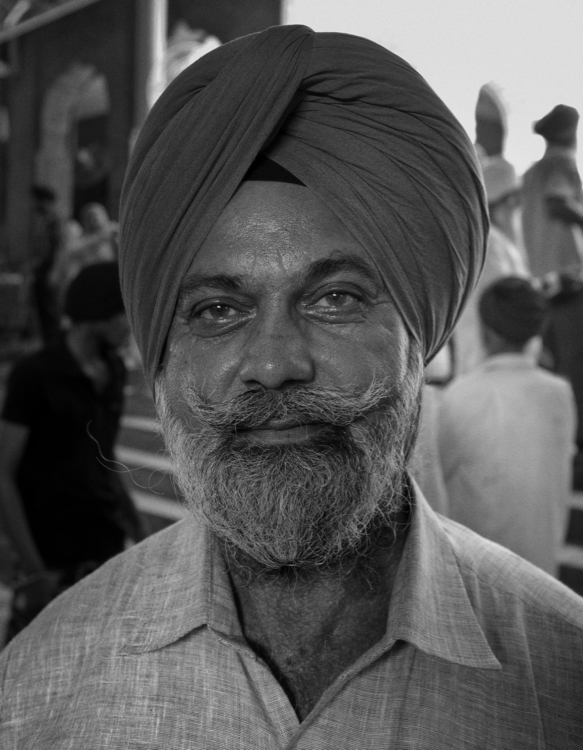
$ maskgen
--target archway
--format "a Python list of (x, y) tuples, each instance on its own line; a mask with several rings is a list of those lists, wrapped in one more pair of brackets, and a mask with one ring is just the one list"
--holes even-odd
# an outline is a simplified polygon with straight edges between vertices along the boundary
[(57, 194), (57, 212), (64, 218), (71, 216), (77, 203), (84, 199), (78, 193), (101, 182), (99, 197), (106, 195), (107, 174), (110, 168), (106, 138), (107, 121), (110, 105), (106, 78), (91, 65), (74, 63), (56, 79), (46, 92), (41, 113), (40, 132), (40, 143), (36, 158), (36, 181), (54, 189)]

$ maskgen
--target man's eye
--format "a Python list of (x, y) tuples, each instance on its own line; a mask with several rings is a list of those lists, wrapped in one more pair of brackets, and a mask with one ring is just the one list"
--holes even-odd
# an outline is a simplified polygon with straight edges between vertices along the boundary
[(223, 321), (233, 319), (239, 312), (229, 305), (219, 304), (215, 304), (204, 308), (201, 310), (195, 313), (195, 317), (207, 321)]
[(354, 295), (346, 292), (330, 292), (323, 296), (314, 303), (314, 307), (322, 309), (342, 309), (358, 305), (359, 301)]

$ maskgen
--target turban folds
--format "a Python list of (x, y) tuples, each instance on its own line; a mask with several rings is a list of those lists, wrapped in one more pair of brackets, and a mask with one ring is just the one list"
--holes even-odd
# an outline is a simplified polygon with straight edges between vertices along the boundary
[(195, 255), (257, 155), (261, 152), (296, 176), (334, 212), (371, 257), (412, 335), (420, 341), (427, 361), (443, 345), (473, 287), (483, 264), (487, 217), (479, 169), (472, 146), (459, 123), (423, 79), (408, 63), (373, 42), (343, 33), (315, 33), (305, 26), (281, 26), (235, 40), (205, 55), (178, 76), (157, 101), (141, 131), (132, 154), (122, 195), (120, 257), (121, 282), (129, 318), (142, 355), (147, 379), (152, 382), (161, 360), (179, 289)]

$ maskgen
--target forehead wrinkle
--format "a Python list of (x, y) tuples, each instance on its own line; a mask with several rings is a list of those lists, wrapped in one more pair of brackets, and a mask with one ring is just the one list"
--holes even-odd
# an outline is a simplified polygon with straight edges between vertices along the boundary
[(352, 254), (341, 252), (335, 252), (332, 257), (320, 259), (311, 264), (304, 274), (305, 283), (314, 283), (326, 277), (342, 271), (348, 271), (356, 273), (377, 285), (382, 282), (375, 268), (361, 258)]
[[(307, 268), (293, 273), (294, 281), (307, 286), (318, 282), (336, 273), (347, 271), (358, 274), (378, 286), (382, 282), (375, 268), (358, 256), (346, 252), (335, 251), (332, 257), (319, 259), (309, 264)], [(218, 273), (216, 274), (195, 274), (186, 279), (182, 284), (178, 301), (182, 301), (200, 289), (216, 289), (227, 292), (242, 292), (248, 287), (249, 281), (244, 275)], [(257, 279), (257, 274), (249, 273), (251, 280)], [(258, 264), (254, 262), (254, 267)]]
[(236, 292), (240, 290), (244, 284), (244, 280), (240, 275), (234, 274), (195, 274), (186, 278), (182, 283), (179, 294), (179, 301), (182, 301), (190, 295), (202, 288), (213, 288), (228, 292)]

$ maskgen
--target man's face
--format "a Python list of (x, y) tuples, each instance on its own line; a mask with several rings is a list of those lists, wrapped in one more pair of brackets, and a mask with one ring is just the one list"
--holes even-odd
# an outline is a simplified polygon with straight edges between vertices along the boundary
[(157, 381), (158, 405), (184, 493), (194, 509), (202, 512), (214, 531), (269, 567), (328, 563), (356, 546), (373, 522), (394, 512), (401, 487), (403, 464), (415, 434), (421, 369), (419, 355), (370, 258), (341, 222), (307, 187), (279, 183), (245, 182), (237, 192), (206, 239), (187, 274), (169, 336), (162, 372)]

